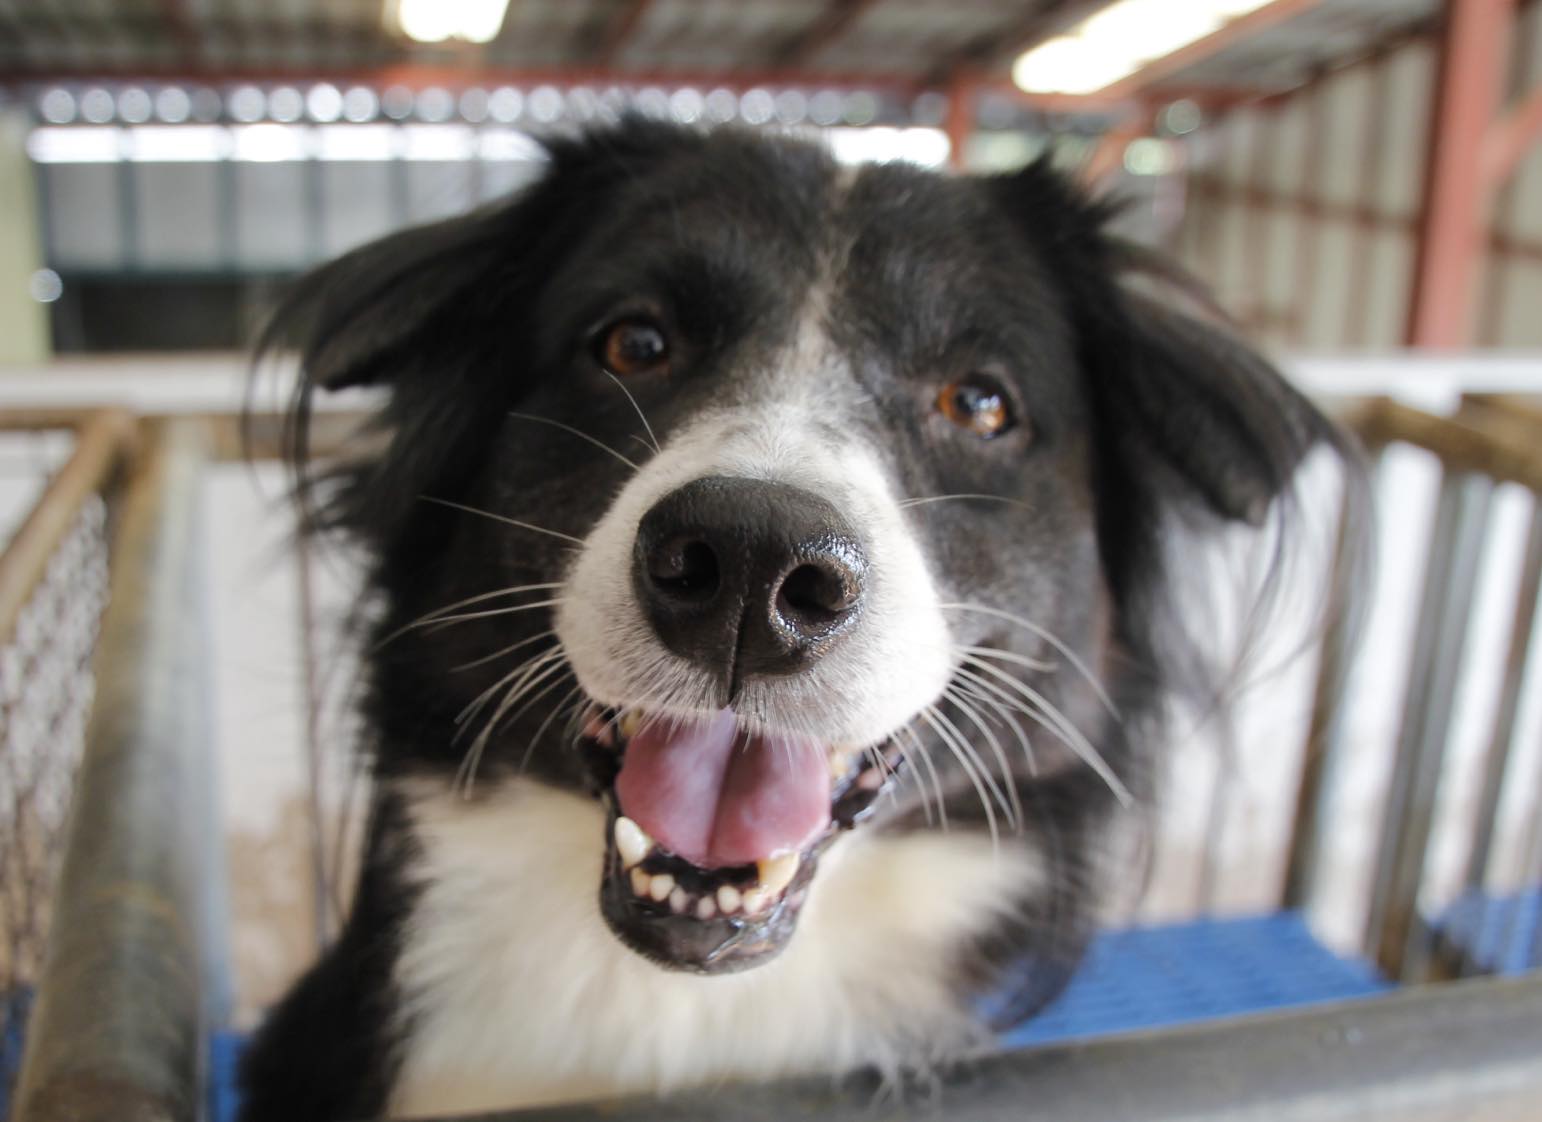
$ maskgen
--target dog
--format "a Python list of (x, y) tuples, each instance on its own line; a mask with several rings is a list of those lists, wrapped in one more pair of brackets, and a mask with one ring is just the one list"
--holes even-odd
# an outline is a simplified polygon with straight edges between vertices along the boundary
[[(1133, 876), (1116, 843), (1151, 805), (1162, 711), (1184, 657), (1168, 526), (1264, 524), (1310, 449), (1340, 444), (1336, 429), (1166, 269), (1110, 232), (1112, 213), (1042, 159), (1012, 174), (956, 177), (901, 164), (843, 168), (811, 140), (630, 121), (551, 141), (538, 179), (503, 203), (361, 247), (298, 283), (267, 336), (301, 351), (294, 443), (311, 531), (343, 534), (369, 555), (366, 722), (373, 803), (352, 911), (338, 940), (271, 1013), (242, 1065), (246, 1122), (452, 1114), (805, 1073), (924, 1071), (980, 1047), (1054, 998), (1074, 971), (1107, 896)], [(381, 387), (373, 453), (312, 470), (304, 446), (313, 395), (360, 386)]]

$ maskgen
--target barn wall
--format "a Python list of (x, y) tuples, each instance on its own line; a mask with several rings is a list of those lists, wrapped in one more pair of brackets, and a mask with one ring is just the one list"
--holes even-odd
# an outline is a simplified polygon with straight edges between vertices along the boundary
[[(1404, 335), (1437, 58), (1435, 38), (1423, 34), (1331, 72), (1281, 100), (1232, 110), (1194, 142), (1185, 184), (1188, 202), (1175, 246), (1187, 264), (1216, 288), (1225, 304), (1255, 336), (1277, 349), (1316, 351), (1383, 349), (1400, 345)], [(1542, 146), (1537, 146), (1496, 197), (1476, 323), (1478, 345), (1513, 349), (1542, 347)], [(1518, 19), (1508, 80), (1509, 101), (1542, 82), (1542, 5), (1528, 4)]]

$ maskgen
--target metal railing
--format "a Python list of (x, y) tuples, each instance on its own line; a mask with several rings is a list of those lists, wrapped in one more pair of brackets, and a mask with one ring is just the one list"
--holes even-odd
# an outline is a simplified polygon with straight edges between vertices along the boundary
[[(48, 493), (109, 497), (113, 592), (95, 651), (96, 704), (77, 775), (65, 866), (57, 886), (50, 951), (40, 979), (15, 1115), (19, 1122), (127, 1117), (195, 1118), (203, 1104), (202, 1039), (223, 1014), (228, 973), (222, 960), (221, 863), (209, 744), (198, 480), (207, 463), (235, 455), (240, 433), (229, 415), (134, 421), (113, 414), (81, 426), (81, 449)], [(1530, 1119), (1542, 1092), (1542, 974), (1516, 979), (1472, 979), (1407, 990), (1389, 998), (991, 1056), (944, 1074), (935, 1091), (918, 1099), (882, 1100), (885, 1118), (936, 1116), (983, 1119), (1030, 1116), (1112, 1119)], [(1509, 481), (1542, 493), (1542, 423), (1523, 405), (1474, 400), (1453, 418), (1432, 417), (1386, 401), (1370, 404), (1354, 422), (1372, 452), (1399, 443), (1427, 449), (1441, 460), (1445, 477), (1406, 700), (1366, 946), (1395, 977), (1435, 977), (1467, 972), (1448, 964), (1419, 898), (1450, 715), (1449, 702), (1472, 568), (1492, 486)], [(710, 1093), (543, 1110), (542, 1118), (866, 1118), (874, 1111), (874, 1085), (861, 1078), (725, 1088)], [(1302, 776), (1285, 902), (1294, 907), (1312, 903), (1323, 853), (1335, 758), (1353, 749), (1337, 719), (1353, 663), (1343, 635), (1331, 628), (1323, 646), (1314, 719)], [(1505, 788), (1542, 561), (1542, 514), (1535, 514), (1516, 598), (1517, 616), (1479, 802), (1494, 806)], [(0, 562), (0, 607), (26, 601), (7, 589), (34, 590), (69, 521), (39, 513)], [(1481, 814), (1465, 873), (1470, 887), (1483, 886), (1493, 845)], [(277, 451), (277, 418), (259, 418), (254, 429), (258, 455)], [(68, 418), (38, 414), (29, 423), (57, 424)], [(337, 417), (331, 439), (353, 423)]]

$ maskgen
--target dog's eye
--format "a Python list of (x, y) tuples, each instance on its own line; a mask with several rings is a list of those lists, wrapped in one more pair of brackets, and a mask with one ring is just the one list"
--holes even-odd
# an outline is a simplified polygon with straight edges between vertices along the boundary
[(1006, 392), (997, 381), (987, 375), (975, 373), (949, 383), (942, 388), (936, 402), (938, 410), (951, 422), (983, 438), (991, 438), (1008, 430), (1015, 424)]
[(607, 371), (619, 376), (631, 376), (667, 371), (670, 356), (668, 341), (662, 329), (654, 322), (645, 318), (635, 317), (619, 320), (602, 330), (596, 340), (595, 358)]

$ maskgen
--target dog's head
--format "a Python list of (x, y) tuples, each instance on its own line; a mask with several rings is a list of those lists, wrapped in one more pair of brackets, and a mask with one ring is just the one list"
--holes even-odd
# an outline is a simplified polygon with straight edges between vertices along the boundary
[(1260, 520), (1326, 422), (1225, 330), (1127, 283), (1136, 260), (1104, 232), (1105, 217), (1043, 161), (1005, 178), (945, 177), (902, 165), (841, 169), (816, 144), (634, 124), (551, 145), (545, 174), (515, 199), (460, 219), (394, 236), (321, 269), (297, 289), (279, 331), (298, 330), (309, 390), (381, 383), (384, 453), (338, 469), (315, 496), (322, 522), (348, 530), (372, 550), (381, 605), (369, 703), (381, 772), (454, 776), (468, 792), (516, 771), (593, 794), (610, 808), (609, 850), (594, 887), (616, 935), (666, 966), (710, 972), (763, 962), (790, 938), (823, 852), (847, 830), (975, 829), (1054, 852), (1067, 883), (1104, 812), (1141, 785), (1129, 728), (1162, 683), (1150, 621), (1165, 584), (1158, 534), (1173, 508), (1204, 508), (1222, 520)]

